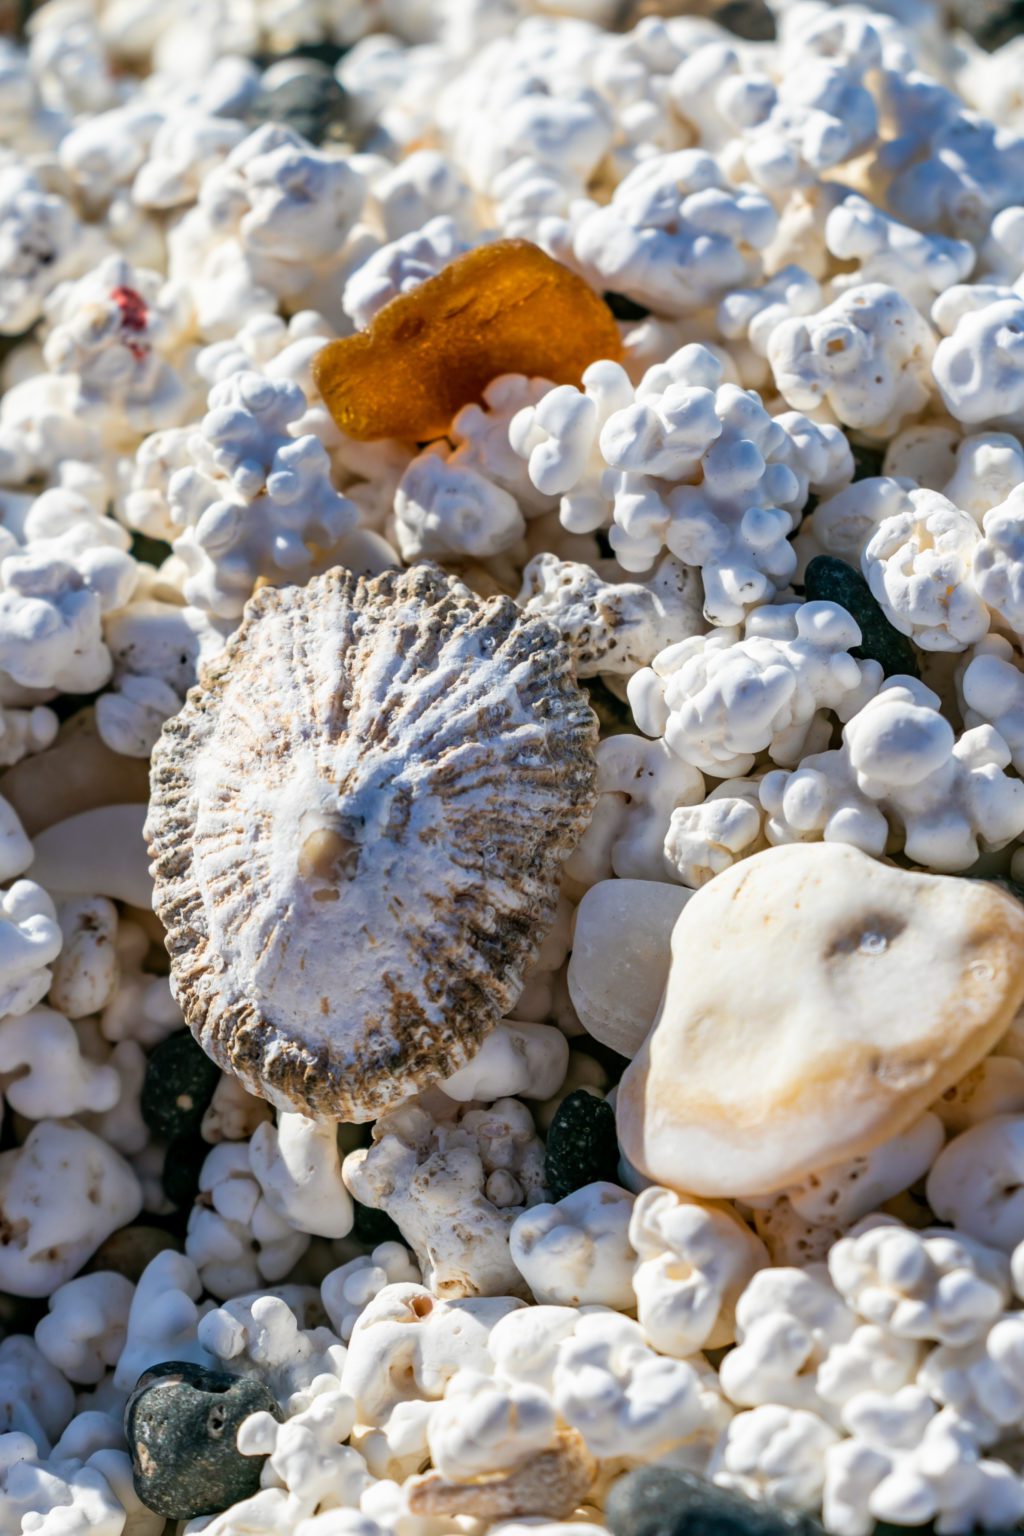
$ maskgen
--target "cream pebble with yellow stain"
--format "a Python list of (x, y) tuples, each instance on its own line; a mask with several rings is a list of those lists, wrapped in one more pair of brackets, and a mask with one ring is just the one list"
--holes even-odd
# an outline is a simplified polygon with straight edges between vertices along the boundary
[(993, 885), (911, 873), (880, 863), (845, 845), (790, 845), (761, 852), (722, 874), (691, 898), (674, 929), (668, 983), (652, 1031), (622, 1080), (617, 1099), (618, 1137), (627, 1160), (650, 1178), (693, 1195), (763, 1194), (798, 1180), (815, 1169), (866, 1152), (903, 1129), (994, 1047), (1024, 996), (1024, 908)]

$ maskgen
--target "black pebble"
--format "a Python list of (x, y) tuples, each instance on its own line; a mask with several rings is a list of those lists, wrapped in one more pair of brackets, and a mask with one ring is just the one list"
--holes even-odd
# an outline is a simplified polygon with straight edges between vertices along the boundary
[(599, 677), (581, 679), (581, 685), (587, 692), (590, 706), (598, 718), (602, 736), (635, 732), (636, 726), (629, 703), (618, 698)]
[(191, 1207), (198, 1192), (200, 1172), (206, 1157), (213, 1148), (197, 1136), (177, 1137), (168, 1145), (161, 1177), (162, 1188), (167, 1198), (180, 1208)]
[(295, 48), (283, 53), (264, 52), (256, 55), (253, 60), (262, 71), (275, 63), (293, 59), (307, 59), (324, 65), (327, 69), (332, 70), (338, 62), (349, 50), (350, 45), (326, 41), (299, 44)]
[(952, 0), (952, 18), (956, 24), (968, 32), (981, 47), (989, 51), (993, 51), (1012, 39), (1024, 33), (1024, 0)]
[(569, 1094), (558, 1107), (549, 1127), (545, 1160), (545, 1182), (553, 1200), (559, 1200), (585, 1185), (600, 1181), (619, 1183), (618, 1166), (619, 1157), (614, 1110), (606, 1101), (580, 1088)]
[(254, 126), (269, 121), (282, 123), (295, 130), (316, 146), (342, 136), (346, 94), (332, 74), (313, 69), (294, 76), (273, 87), (262, 89), (247, 109), (247, 120)]
[(822, 1527), (811, 1518), (788, 1512), (717, 1487), (691, 1472), (653, 1464), (626, 1474), (613, 1485), (606, 1506), (606, 1521), (614, 1536), (823, 1536)]
[(603, 296), (605, 302), (615, 318), (622, 321), (636, 321), (647, 317), (651, 312), (648, 308), (632, 300), (626, 295), (608, 290)]
[(883, 474), (884, 450), (879, 447), (853, 443), (851, 449), (855, 467), (854, 480), (858, 481), (869, 478), (876, 478)]
[(805, 593), (808, 601), (831, 601), (842, 607), (854, 618), (861, 630), (862, 643), (850, 653), (856, 658), (878, 660), (886, 676), (902, 675), (919, 676), (915, 650), (909, 638), (899, 633), (888, 620), (861, 573), (838, 558), (824, 555), (811, 559), (805, 575)]
[(182, 1250), (182, 1245), (172, 1233), (152, 1225), (127, 1226), (114, 1232), (99, 1248), (82, 1272), (109, 1271), (122, 1275), (136, 1284), (147, 1266), (158, 1253), (168, 1249)]
[(243, 1456), (235, 1444), (238, 1427), (249, 1414), (266, 1410), (279, 1420), (282, 1416), (275, 1398), (257, 1378), (232, 1376), (190, 1363), (170, 1361), (155, 1365), (141, 1376), (125, 1408), (124, 1429), (132, 1459), (134, 1487), (139, 1499), (152, 1511), (168, 1519), (185, 1520), (220, 1511), (258, 1491), (264, 1456)]
[(1024, 886), (1009, 877), (988, 875), (968, 875), (963, 878), (983, 881), (994, 884), (1024, 905)]
[(371, 1248), (387, 1241), (406, 1242), (394, 1220), (384, 1211), (376, 1209), (354, 1202), (353, 1236)]
[(170, 1142), (178, 1138), (197, 1134), (203, 1116), (211, 1100), (220, 1076), (220, 1070), (196, 1042), (187, 1029), (170, 1036), (158, 1044), (148, 1058), (140, 1102), (142, 1118), (155, 1137)]

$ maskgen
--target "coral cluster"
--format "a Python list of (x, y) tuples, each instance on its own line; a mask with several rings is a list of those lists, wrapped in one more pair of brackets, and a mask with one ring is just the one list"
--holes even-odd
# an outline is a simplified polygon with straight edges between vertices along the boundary
[(1024, 45), (1010, 0), (692, 0), (187, 0), (44, 0), (0, 46), (0, 1524), (4, 1536), (257, 1536), (653, 1536), (743, 1529), (755, 1536), (872, 1536), (876, 1524), (957, 1533), (1024, 1528)]

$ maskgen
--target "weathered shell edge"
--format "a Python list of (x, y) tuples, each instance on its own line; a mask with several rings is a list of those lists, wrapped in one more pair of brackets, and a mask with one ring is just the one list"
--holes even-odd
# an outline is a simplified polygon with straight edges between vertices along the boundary
[[(424, 565), (366, 580), (338, 567), (309, 584), (335, 588), (358, 609), (387, 595), (464, 598), (467, 605), (505, 637), (517, 627), (524, 638), (536, 639), (545, 659), (545, 696), (562, 698), (561, 753), (556, 765), (566, 811), (551, 818), (545, 843), (532, 851), (542, 871), (529, 924), (512, 916), (495, 936), (476, 935), (500, 953), (500, 969), (492, 970), (490, 997), (469, 977), (453, 979), (445, 1040), (430, 1039), (430, 1029), (402, 1029), (402, 1039), (427, 1041), (417, 1049), (410, 1044), (385, 1065), (370, 1051), (357, 1052), (342, 1074), (325, 1049), (313, 1050), (262, 1016), (253, 998), (226, 994), (215, 982), (216, 957), (211, 956), (202, 895), (192, 867), (190, 837), (193, 820), (196, 739), (212, 728), (220, 695), (252, 625), (274, 610), (294, 588), (263, 588), (249, 600), (239, 628), (191, 690), (181, 711), (167, 723), (153, 753), (151, 810), (145, 827), (156, 885), (155, 908), (165, 928), (174, 992), (191, 1031), (211, 1057), (255, 1093), (283, 1108), (299, 1108), (321, 1117), (372, 1120), (389, 1105), (463, 1067), (521, 990), (523, 973), (535, 957), (556, 910), (558, 869), (582, 833), (596, 800), (594, 748), (598, 724), (573, 676), (571, 653), (547, 619), (524, 616), (510, 598), (476, 599), (462, 584), (432, 566)], [(426, 1023), (413, 998), (394, 999), (398, 1021)]]

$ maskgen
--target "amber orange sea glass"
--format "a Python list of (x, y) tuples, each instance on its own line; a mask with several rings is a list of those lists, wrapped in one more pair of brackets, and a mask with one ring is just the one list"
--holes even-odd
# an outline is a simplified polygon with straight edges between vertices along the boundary
[(458, 257), (434, 277), (391, 301), (377, 314), (367, 331), (330, 343), (319, 352), (314, 363), (315, 381), (335, 421), (351, 437), (362, 441), (391, 436), (422, 441), (444, 434), (461, 406), (478, 399), (493, 377), (512, 372), (578, 385), (584, 369), (596, 359), (621, 357), (621, 340), (613, 316), (604, 301), (581, 278), (529, 241), (514, 239), (483, 246)]

